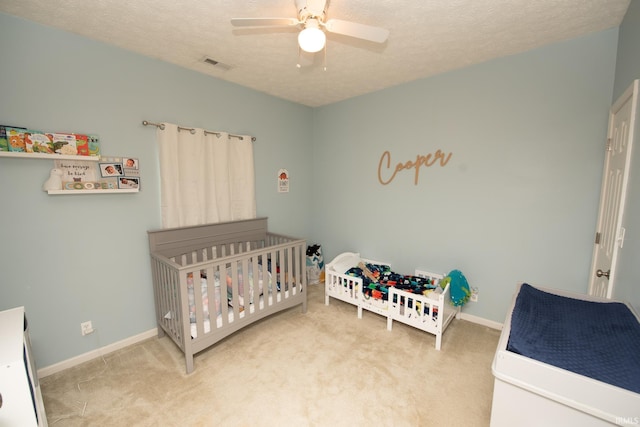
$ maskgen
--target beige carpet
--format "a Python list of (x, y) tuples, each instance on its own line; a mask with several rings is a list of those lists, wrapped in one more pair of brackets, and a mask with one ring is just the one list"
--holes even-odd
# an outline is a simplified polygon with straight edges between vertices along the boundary
[(41, 382), (49, 425), (58, 426), (471, 426), (489, 425), (493, 385), (491, 362), (499, 337), (499, 331), (461, 320), (454, 320), (443, 336), (442, 351), (435, 351), (435, 336), (396, 322), (391, 332), (387, 331), (385, 318), (365, 311), (363, 319), (357, 319), (357, 307), (335, 300), (325, 307), (322, 284), (309, 286), (309, 312), (302, 314), (299, 307), (272, 316), (239, 332), (196, 356), (194, 373), (186, 376), (183, 355), (168, 337), (151, 339), (44, 378)]

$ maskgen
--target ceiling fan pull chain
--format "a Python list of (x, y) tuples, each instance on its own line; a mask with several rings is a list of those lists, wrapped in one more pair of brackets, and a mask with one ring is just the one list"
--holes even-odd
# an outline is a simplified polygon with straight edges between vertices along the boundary
[(326, 71), (327, 69), (327, 46), (326, 43), (324, 47), (323, 58), (323, 71)]

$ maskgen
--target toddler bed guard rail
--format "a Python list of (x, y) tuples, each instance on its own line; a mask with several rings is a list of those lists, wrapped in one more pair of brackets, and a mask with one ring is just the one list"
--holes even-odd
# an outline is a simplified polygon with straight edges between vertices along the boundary
[(330, 297), (355, 305), (358, 310), (358, 318), (362, 317), (363, 310), (371, 311), (380, 315), (387, 317), (387, 329), (391, 331), (393, 320), (398, 321), (436, 336), (435, 348), (440, 351), (443, 333), (454, 317), (459, 318), (460, 312), (460, 307), (453, 306), (450, 302), (450, 286), (449, 282), (443, 289), (439, 284), (445, 275), (416, 270), (411, 281), (416, 280), (422, 283), (420, 293), (416, 293), (416, 289), (406, 289), (386, 284), (381, 285), (388, 296), (381, 295), (377, 285), (365, 285), (365, 277), (353, 274), (353, 270), (360, 265), (367, 265), (382, 266), (390, 270), (390, 264), (359, 257), (360, 253), (345, 252), (335, 257), (325, 268), (325, 304), (329, 305)]
[(194, 355), (218, 342), (229, 335), (267, 316), (298, 305), (302, 305), (302, 312), (306, 312), (307, 302), (306, 277), (306, 241), (273, 233), (267, 232), (267, 217), (248, 220), (148, 231), (157, 325), (159, 338), (166, 333), (184, 353), (187, 374), (194, 370)]

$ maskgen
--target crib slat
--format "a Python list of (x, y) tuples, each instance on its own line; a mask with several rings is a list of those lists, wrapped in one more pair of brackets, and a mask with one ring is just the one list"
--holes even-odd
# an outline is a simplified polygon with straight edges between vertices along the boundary
[(273, 248), (270, 252), (271, 264), (271, 268), (276, 288), (276, 292), (273, 296), (272, 301), (270, 301), (270, 305), (277, 304), (279, 300), (281, 300), (285, 287), (282, 278), (286, 267), (281, 265), (281, 261), (279, 257), (279, 252)]
[[(252, 286), (249, 274), (248, 265), (248, 259), (243, 258), (241, 262), (237, 265), (240, 270), (238, 273), (238, 287), (241, 281), (242, 282), (243, 306), (245, 310), (250, 310), (251, 298)], [(257, 293), (252, 295), (258, 295)]]
[(288, 286), (287, 281), (288, 266), (287, 261), (286, 252), (286, 248), (280, 247), (276, 252), (277, 264), (278, 268), (278, 280), (280, 284), (280, 291), (277, 296), (279, 301), (284, 301), (286, 298)]
[(249, 259), (249, 268), (253, 276), (253, 281), (252, 285), (253, 289), (253, 308), (255, 312), (261, 310), (260, 300), (262, 295), (263, 300), (268, 299), (269, 293), (269, 279), (266, 265), (263, 269), (259, 262), (259, 256), (254, 256)]
[(182, 330), (179, 323), (180, 319), (178, 313), (181, 313), (179, 302), (179, 278), (177, 272), (170, 272), (164, 285), (165, 298), (167, 302), (168, 312), (170, 315), (170, 323), (172, 331), (178, 338), (182, 339)]
[(209, 323), (209, 331), (207, 331), (203, 324), (204, 334), (214, 330), (216, 327), (216, 320), (218, 312), (219, 288), (216, 284), (213, 270), (210, 266), (202, 271), (206, 278), (207, 301), (203, 301), (203, 308), (206, 313), (202, 323)]
[(285, 292), (285, 296), (287, 299), (293, 297), (295, 294), (295, 290), (294, 271), (295, 273), (294, 248), (292, 247), (284, 247), (283, 251), (286, 257), (286, 265), (284, 273), (284, 282), (286, 283)]
[[(175, 274), (172, 274), (166, 267), (160, 284), (163, 303), (163, 307), (164, 314), (169, 316), (168, 322), (170, 331), (174, 335), (178, 334), (177, 319), (177, 315), (179, 308), (176, 303), (177, 293), (177, 284), (178, 280)], [(181, 330), (180, 333), (179, 338), (181, 335)]]
[(233, 312), (234, 316), (234, 322), (241, 318), (240, 317), (241, 309), (239, 299), (238, 273), (237, 266), (237, 260), (232, 260), (229, 264), (231, 275), (232, 299)]
[(199, 270), (192, 270), (187, 273), (186, 272), (187, 276), (191, 275), (191, 283), (194, 300), (195, 310), (195, 320), (197, 336), (203, 337), (204, 333), (204, 311), (203, 309), (204, 305), (202, 287), (202, 279), (201, 274)]
[(229, 323), (229, 314), (228, 293), (226, 279), (226, 273), (224, 268), (224, 264), (216, 263), (213, 268), (219, 279), (219, 284), (221, 295), (221, 323), (220, 328), (225, 328)]

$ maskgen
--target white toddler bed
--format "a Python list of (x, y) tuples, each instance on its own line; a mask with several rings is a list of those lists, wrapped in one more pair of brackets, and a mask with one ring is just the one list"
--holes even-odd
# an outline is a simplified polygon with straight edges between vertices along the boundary
[[(460, 308), (450, 304), (450, 283), (443, 290), (439, 285), (444, 276), (420, 270), (415, 270), (414, 278), (424, 278), (430, 289), (420, 286), (421, 293), (415, 293), (416, 289), (400, 289), (394, 281), (384, 282), (374, 285), (366, 285), (366, 277), (348, 272), (358, 266), (364, 264), (384, 267), (390, 270), (389, 263), (362, 258), (359, 253), (345, 252), (335, 257), (330, 263), (325, 266), (325, 304), (329, 305), (330, 297), (355, 305), (358, 313), (358, 319), (362, 317), (363, 310), (371, 311), (380, 315), (387, 317), (387, 329), (391, 331), (394, 320), (411, 326), (436, 336), (435, 350), (441, 350), (442, 335), (455, 316), (459, 318)], [(410, 280), (409, 276), (404, 276)]]
[(629, 305), (620, 302), (521, 284), (517, 288), (512, 305), (507, 315), (492, 367), (495, 379), (491, 419), (491, 426), (575, 426), (640, 425), (640, 325), (638, 316)]
[(160, 337), (167, 333), (184, 353), (187, 373), (194, 371), (193, 356), (229, 335), (262, 318), (300, 304), (304, 313), (307, 307), (305, 241), (268, 232), (266, 218), (148, 231), (158, 331)]

